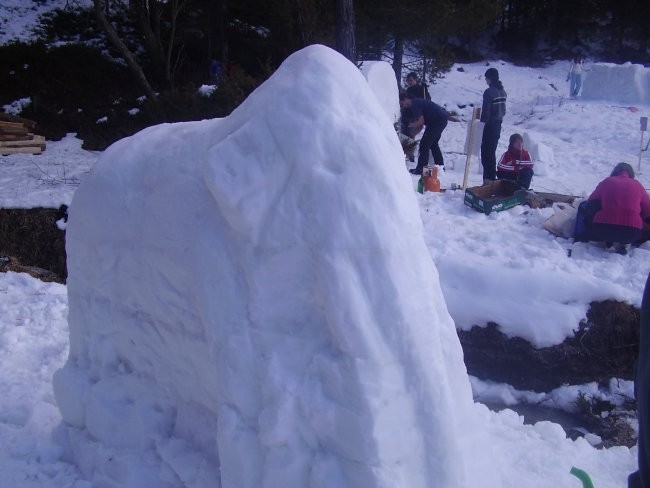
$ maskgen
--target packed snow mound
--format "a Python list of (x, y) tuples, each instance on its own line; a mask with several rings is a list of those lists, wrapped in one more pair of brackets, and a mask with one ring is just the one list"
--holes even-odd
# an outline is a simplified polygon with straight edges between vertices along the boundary
[(281, 487), (464, 487), (470, 478), (465, 462), (474, 409), (459, 342), (441, 292), (438, 276), (423, 239), (422, 223), (395, 131), (359, 70), (336, 52), (322, 46), (311, 46), (289, 57), (275, 74), (226, 119), (155, 126), (110, 147), (74, 195), (67, 232), (70, 357), (53, 381), (67, 436), (67, 452), (89, 481), (104, 486)]
[(399, 89), (394, 71), (390, 64), (384, 61), (365, 61), (360, 68), (372, 91), (377, 98), (380, 104), (388, 116), (391, 123), (397, 122), (400, 117), (399, 94)]
[(609, 63), (593, 63), (584, 81), (582, 91), (582, 97), (586, 99), (605, 100), (619, 103), (646, 104), (650, 103), (650, 69), (638, 64), (627, 63), (620, 65)]

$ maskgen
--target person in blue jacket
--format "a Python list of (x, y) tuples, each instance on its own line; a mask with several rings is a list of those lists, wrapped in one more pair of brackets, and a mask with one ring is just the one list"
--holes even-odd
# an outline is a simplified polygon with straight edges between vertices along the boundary
[(419, 145), (419, 154), (416, 168), (409, 170), (412, 174), (421, 174), (429, 159), (429, 152), (433, 154), (434, 163), (444, 167), (444, 159), (439, 144), (442, 133), (447, 126), (448, 116), (446, 109), (428, 100), (417, 98), (416, 99), (410, 98), (408, 94), (402, 93), (400, 96), (400, 104), (404, 112), (409, 127), (418, 127), (425, 126), (425, 130)]
[(499, 79), (499, 71), (495, 68), (489, 68), (485, 73), (485, 79), (488, 86), (483, 95), (483, 102), (480, 121), (484, 123), (483, 133), (481, 147), (481, 160), (483, 168), (483, 183), (496, 179), (496, 151), (501, 132), (502, 121), (506, 111), (506, 100), (507, 96), (502, 83)]

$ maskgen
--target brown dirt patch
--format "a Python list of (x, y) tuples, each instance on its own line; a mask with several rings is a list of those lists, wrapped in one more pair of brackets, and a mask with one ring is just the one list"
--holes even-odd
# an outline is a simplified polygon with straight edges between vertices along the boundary
[(58, 228), (56, 223), (64, 214), (66, 209), (39, 208), (27, 209), (6, 209), (0, 209), (0, 256), (11, 257), (11, 263), (5, 263), (5, 269), (9, 266), (19, 266), (43, 269), (50, 272), (59, 279), (55, 280), (64, 283), (67, 276), (65, 245), (65, 231)]
[(464, 351), (465, 363), (469, 373), (481, 379), (510, 384), (518, 389), (547, 392), (564, 384), (582, 384), (594, 381), (601, 382), (613, 377), (633, 380), (634, 363), (638, 354), (640, 311), (631, 305), (612, 300), (593, 302), (587, 314), (587, 320), (581, 323), (575, 336), (556, 346), (537, 349), (521, 338), (509, 338), (500, 331), (497, 324), (491, 322), (485, 327), (474, 326), (470, 331), (457, 331)]

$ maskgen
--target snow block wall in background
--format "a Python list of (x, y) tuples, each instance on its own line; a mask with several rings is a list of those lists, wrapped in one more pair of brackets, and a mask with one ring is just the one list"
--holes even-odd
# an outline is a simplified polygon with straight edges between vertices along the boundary
[[(419, 212), (396, 133), (359, 70), (340, 55), (322, 46), (311, 46), (289, 57), (271, 78), (226, 119), (155, 126), (111, 146), (75, 194), (67, 230), (70, 357), (54, 379), (56, 400), (62, 413), (66, 453), (95, 486), (150, 487), (467, 487), (466, 455), (474, 407), (457, 336), (441, 292), (436, 270), (425, 245)], [(474, 467), (489, 456), (486, 449), (472, 461)]]
[(594, 63), (585, 74), (582, 90), (582, 97), (587, 99), (604, 100), (620, 103), (641, 104), (650, 103), (650, 69), (638, 64), (627, 63), (620, 65), (609, 63)]
[(384, 61), (364, 61), (360, 69), (367, 81), (372, 91), (375, 95), (381, 106), (388, 116), (391, 123), (397, 122), (401, 115), (399, 103), (399, 89), (396, 77), (395, 72), (390, 64)]

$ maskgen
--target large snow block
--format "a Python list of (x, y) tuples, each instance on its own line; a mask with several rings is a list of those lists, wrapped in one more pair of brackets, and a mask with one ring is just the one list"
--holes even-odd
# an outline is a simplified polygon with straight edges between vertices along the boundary
[(582, 97), (588, 99), (606, 100), (618, 103), (642, 104), (650, 102), (650, 69), (638, 64), (628, 63), (620, 65), (609, 63), (594, 63), (585, 77), (582, 90)]
[(364, 61), (360, 69), (384, 111), (392, 124), (399, 120), (401, 115), (399, 103), (399, 89), (395, 72), (390, 64), (384, 61)]
[[(419, 211), (395, 131), (359, 70), (339, 54), (322, 46), (311, 46), (289, 57), (279, 69), (226, 119), (159, 125), (110, 146), (74, 195), (67, 230), (70, 357), (54, 379), (55, 395), (63, 417), (67, 454), (95, 486), (151, 487), (461, 487), (469, 485), (466, 463), (470, 433), (477, 432), (470, 389), (455, 328), (445, 306), (436, 270), (425, 245)], [(485, 451), (472, 461), (473, 469), (490, 457)]]

